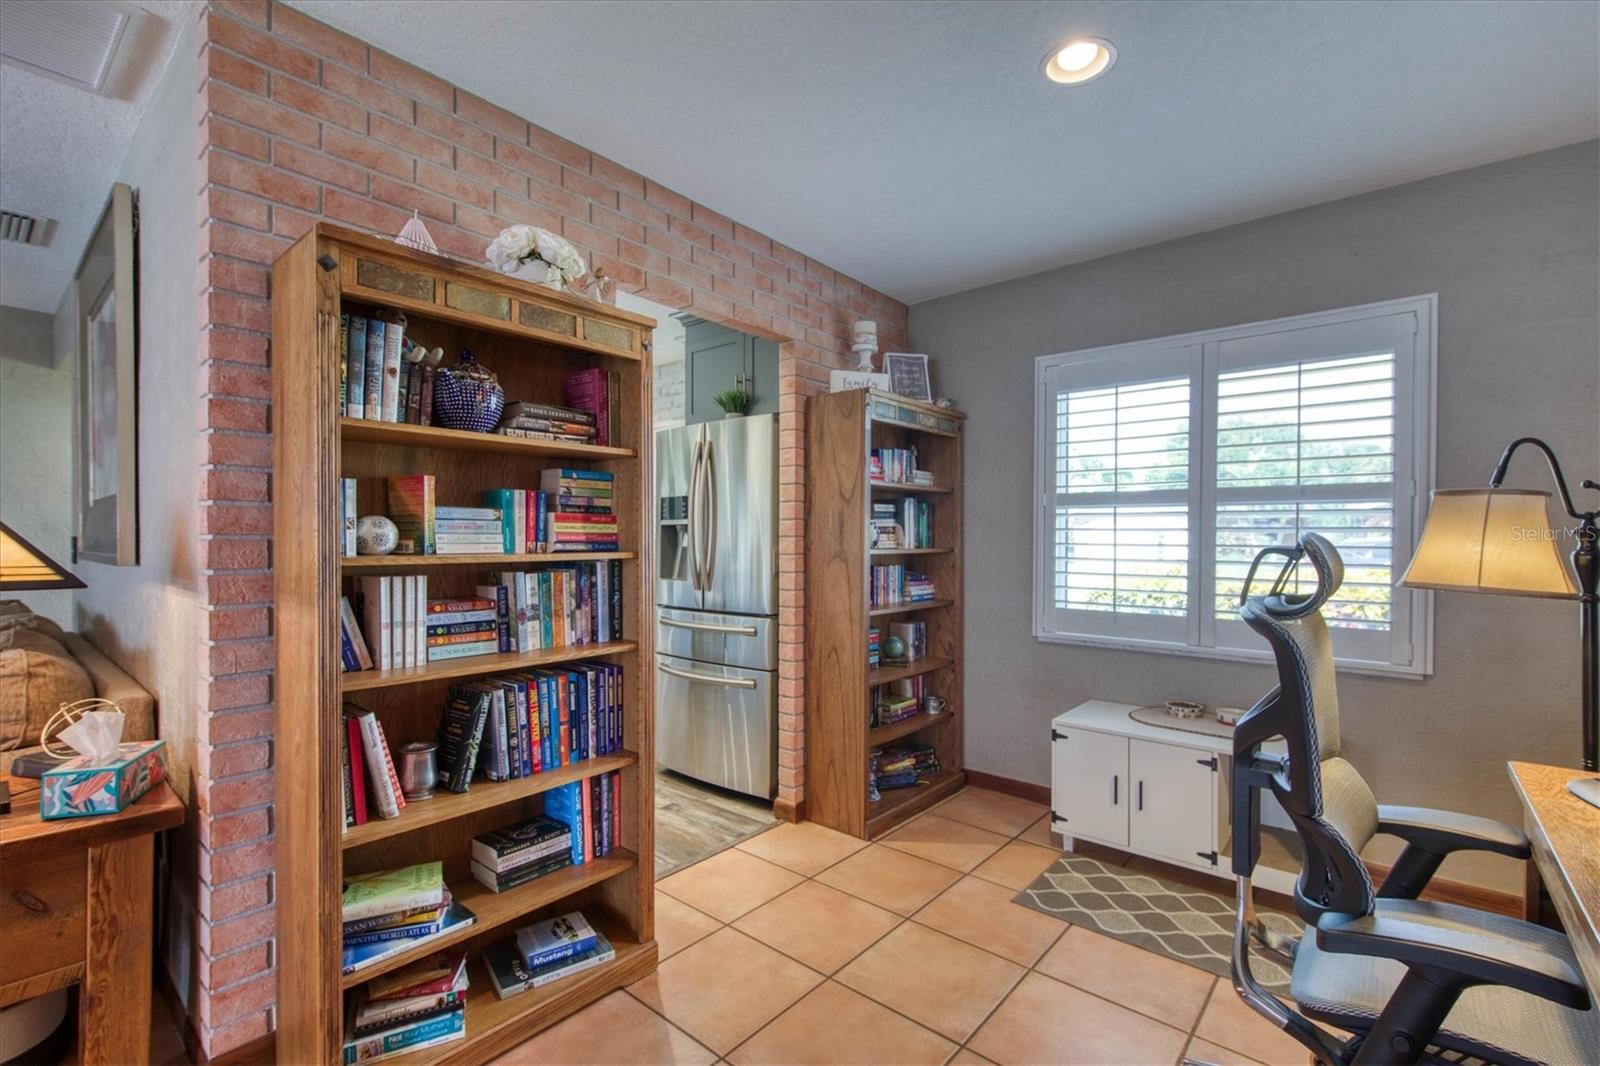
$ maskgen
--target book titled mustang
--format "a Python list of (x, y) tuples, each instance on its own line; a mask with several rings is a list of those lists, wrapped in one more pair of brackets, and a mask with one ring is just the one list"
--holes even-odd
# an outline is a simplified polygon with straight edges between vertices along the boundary
[(491, 983), (498, 998), (505, 999), (530, 989), (550, 983), (611, 961), (617, 957), (614, 948), (603, 934), (597, 934), (592, 944), (582, 952), (540, 967), (530, 967), (524, 961), (515, 942), (508, 939), (492, 945), (483, 951), (483, 960)]
[(458, 928), (475, 924), (478, 916), (459, 902), (452, 902), (438, 932), (428, 937), (407, 940), (387, 941), (374, 944), (347, 945), (343, 948), (341, 963), (343, 975), (350, 975), (399, 954), (414, 950), (436, 937), (440, 937)]
[(595, 945), (597, 934), (580, 911), (574, 911), (552, 919), (546, 919), (516, 930), (516, 945), (523, 961), (532, 970), (571, 957)]

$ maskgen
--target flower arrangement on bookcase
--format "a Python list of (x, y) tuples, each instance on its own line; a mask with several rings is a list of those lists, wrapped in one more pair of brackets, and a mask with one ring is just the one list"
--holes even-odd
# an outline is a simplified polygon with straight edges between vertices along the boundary
[[(324, 223), (287, 251), (274, 268), (275, 567), (277, 606), (279, 921), (297, 932), (280, 938), (277, 1047), (284, 1061), (481, 1060), (652, 969), (653, 748), (644, 541), (649, 431), (649, 320)], [(361, 554), (361, 518), (392, 523), (389, 553)], [(470, 417), (441, 418), (440, 402), (456, 385)], [(371, 351), (383, 351), (376, 408), (369, 408)]]
[(812, 614), (807, 630), (807, 816), (829, 827), (861, 837), (878, 836), (962, 786), (961, 627), (961, 433), (964, 417), (959, 412), (864, 388), (812, 398), (808, 406), (807, 602), (826, 602), (838, 608)]

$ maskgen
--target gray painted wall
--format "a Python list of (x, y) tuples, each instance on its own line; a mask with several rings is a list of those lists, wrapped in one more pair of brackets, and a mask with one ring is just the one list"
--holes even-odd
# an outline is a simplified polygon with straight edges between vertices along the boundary
[[(1248, 705), (1274, 683), (1267, 668), (1174, 656), (1039, 643), (1031, 635), (1033, 360), (1041, 355), (1434, 292), (1439, 293), (1437, 485), (1444, 487), (1484, 484), (1505, 442), (1534, 433), (1553, 441), (1575, 481), (1600, 470), (1600, 142), (1591, 141), (1202, 234), (923, 303), (910, 309), (911, 350), (935, 356), (938, 389), (967, 411), (965, 520), (970, 535), (966, 558), (966, 762), (970, 768), (1034, 783), (1049, 783), (1048, 720), (1090, 697), (1145, 703), (1184, 694), (1214, 704)], [(1575, 764), (1579, 739), (1575, 605), (1551, 601), (1443, 593), (1436, 595), (1435, 675), (1423, 681), (1342, 676), (1341, 705), (1347, 754), (1385, 802), (1432, 805), (1521, 820), (1503, 765), (1508, 758)], [(1520, 888), (1521, 871), (1507, 861), (1451, 858), (1442, 876), (1513, 890)], [(1549, 489), (1543, 467), (1530, 454), (1513, 465), (1512, 484)], [(1368, 856), (1383, 860), (1393, 849), (1377, 841)]]

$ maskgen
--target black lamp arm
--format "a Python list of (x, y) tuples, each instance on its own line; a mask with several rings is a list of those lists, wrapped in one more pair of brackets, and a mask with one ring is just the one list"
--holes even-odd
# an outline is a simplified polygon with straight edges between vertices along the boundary
[[(1560, 464), (1551, 447), (1541, 439), (1534, 437), (1522, 437), (1511, 442), (1505, 449), (1490, 479), (1490, 488), (1500, 487), (1506, 475), (1513, 453), (1524, 444), (1532, 445), (1542, 452), (1558, 489), (1564, 507), (1569, 517), (1592, 524), (1600, 514), (1600, 510), (1584, 512), (1578, 510), (1571, 495)], [(1583, 488), (1600, 490), (1600, 483), (1592, 479), (1585, 479), (1580, 483)]]

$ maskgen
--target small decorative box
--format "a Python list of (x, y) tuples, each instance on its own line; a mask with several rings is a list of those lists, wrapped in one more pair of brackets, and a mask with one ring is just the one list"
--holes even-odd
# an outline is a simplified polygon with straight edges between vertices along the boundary
[(166, 740), (122, 743), (118, 747), (119, 757), (111, 763), (78, 756), (45, 771), (40, 779), (40, 817), (49, 820), (117, 813), (133, 803), (166, 777)]

